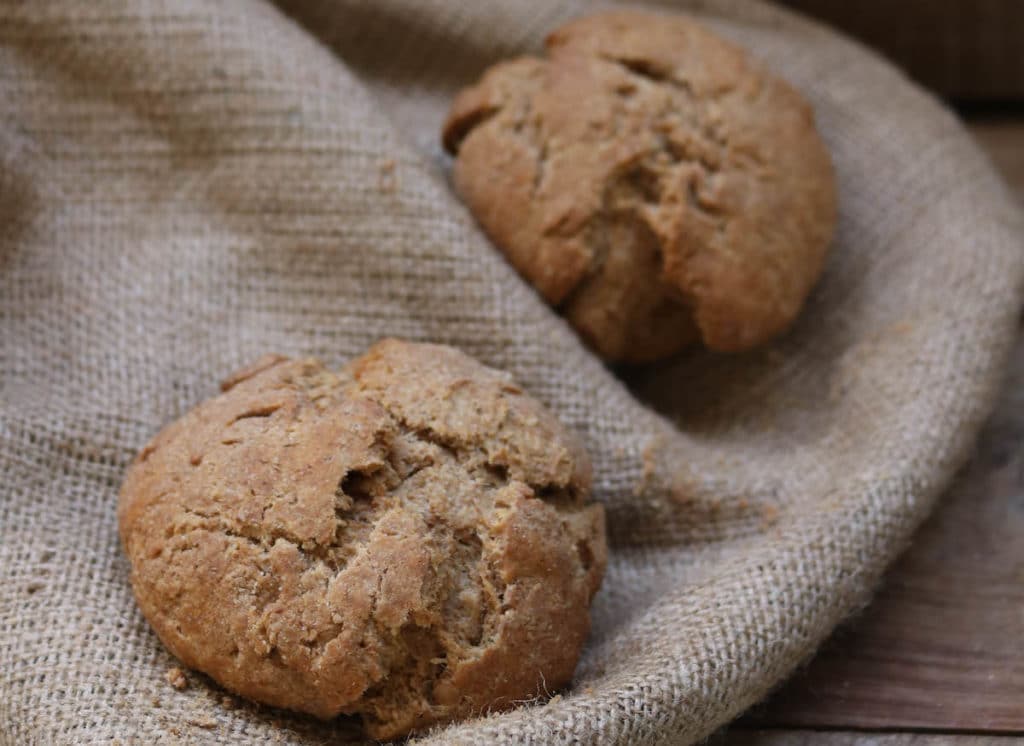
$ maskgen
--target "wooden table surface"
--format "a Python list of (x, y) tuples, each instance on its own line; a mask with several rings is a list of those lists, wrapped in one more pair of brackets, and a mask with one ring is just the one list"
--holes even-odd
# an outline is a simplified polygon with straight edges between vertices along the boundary
[[(1024, 743), (1024, 329), (1022, 325), (1000, 401), (983, 432), (973, 455), (901, 560), (892, 567), (872, 604), (861, 614), (840, 628), (814, 659), (773, 696), (709, 742), (714, 746), (805, 746), (991, 746)], [(1024, 115), (1014, 118), (974, 119), (969, 127), (1024, 203)]]

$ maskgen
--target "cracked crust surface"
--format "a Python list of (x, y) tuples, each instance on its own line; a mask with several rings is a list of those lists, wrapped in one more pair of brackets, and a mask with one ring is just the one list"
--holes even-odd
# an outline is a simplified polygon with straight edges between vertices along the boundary
[(511, 706), (569, 683), (589, 626), (589, 604), (600, 583), (606, 560), (603, 510), (587, 502), (591, 466), (580, 445), (547, 410), (501, 374), (448, 347), (385, 340), (338, 373), (316, 361), (268, 356), (225, 380), (222, 395), (206, 401), (159, 433), (141, 452), (126, 475), (119, 501), (120, 534), (132, 565), (132, 584), (141, 609), (171, 653), (236, 693), (264, 703), (329, 718), (341, 713), (360, 714), (371, 737), (388, 739), (431, 724)]
[(456, 156), (453, 176), (456, 189), (490, 237), (549, 303), (559, 308), (591, 346), (606, 359), (639, 362), (663, 357), (697, 341), (716, 351), (740, 351), (756, 346), (781, 332), (793, 321), (819, 274), (834, 228), (837, 201), (830, 157), (815, 128), (811, 107), (788, 85), (753, 63), (743, 51), (685, 17), (626, 11), (595, 15), (568, 23), (547, 37), (547, 59), (521, 58), (497, 64), (455, 98), (442, 132), (445, 147)]

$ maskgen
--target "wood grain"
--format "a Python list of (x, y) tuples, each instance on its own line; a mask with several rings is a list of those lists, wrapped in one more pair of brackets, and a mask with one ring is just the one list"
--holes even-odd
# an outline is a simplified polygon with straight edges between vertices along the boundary
[[(974, 455), (904, 557), (892, 568), (876, 598), (863, 614), (839, 630), (810, 664), (765, 705), (754, 708), (744, 722), (784, 727), (920, 729), (1024, 734), (1024, 331), (1014, 350), (1010, 374), (997, 408), (983, 432)], [(973, 132), (1024, 198), (1024, 120), (975, 124)], [(778, 741), (772, 734), (755, 743), (800, 743), (804, 741)], [(813, 743), (863, 743), (839, 740)]]
[(783, 0), (786, 4), (861, 39), (885, 54), (918, 81), (944, 96), (965, 100), (1024, 100), (1024, 4), (1019, 0), (826, 0)]
[[(971, 123), (969, 129), (981, 145), (988, 153), (993, 162), (1024, 204), (1024, 117), (1011, 118), (1005, 117), (990, 117), (983, 120), (977, 120)], [(1024, 3), (1021, 10), (1024, 12)]]

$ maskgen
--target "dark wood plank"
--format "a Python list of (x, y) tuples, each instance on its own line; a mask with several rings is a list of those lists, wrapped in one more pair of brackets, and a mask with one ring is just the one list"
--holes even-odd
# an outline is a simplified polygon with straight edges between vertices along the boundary
[(1014, 737), (940, 734), (899, 733), (829, 732), (810, 730), (754, 730), (734, 729), (720, 733), (708, 740), (707, 746), (1011, 746), (1020, 744), (1020, 740)]
[(976, 120), (970, 124), (969, 129), (992, 159), (994, 163), (1024, 204), (1024, 118), (994, 117), (983, 120)]
[[(745, 722), (785, 727), (958, 730), (977, 732), (1024, 733), (1024, 330), (1015, 348), (1010, 375), (996, 410), (981, 437), (974, 456), (905, 555), (889, 573), (877, 597), (862, 615), (840, 629), (812, 662), (766, 704), (753, 709)], [(1024, 121), (977, 124), (973, 130), (1015, 187), (1024, 195)]]
[(1024, 4), (1016, 0), (826, 0), (783, 0), (791, 7), (818, 18), (866, 42), (886, 55), (918, 81), (944, 96), (965, 100), (1020, 100), (1024, 99)]

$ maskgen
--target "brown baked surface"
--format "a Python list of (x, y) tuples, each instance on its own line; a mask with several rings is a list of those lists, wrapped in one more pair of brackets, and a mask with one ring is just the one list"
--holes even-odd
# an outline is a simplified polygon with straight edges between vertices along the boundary
[(559, 308), (591, 346), (607, 359), (639, 362), (663, 357), (697, 340), (719, 352), (747, 350), (777, 335), (793, 321), (821, 270), (835, 224), (836, 196), (831, 159), (816, 130), (811, 108), (791, 87), (753, 62), (742, 50), (684, 16), (625, 11), (595, 15), (565, 24), (547, 37), (547, 59), (527, 57), (499, 63), (456, 97), (442, 131), (446, 148), (455, 155), (454, 186), (493, 241), (548, 302)]
[(132, 582), (139, 605), (165, 645), (189, 667), (200, 670), (236, 693), (266, 703), (329, 718), (341, 713), (360, 713), (371, 737), (390, 738), (430, 724), (510, 706), (568, 684), (589, 628), (589, 603), (600, 583), (606, 561), (603, 510), (586, 502), (590, 483), (590, 462), (578, 443), (549, 412), (506, 377), (449, 347), (385, 340), (339, 373), (328, 371), (319, 361), (267, 357), (225, 381), (223, 394), (205, 402), (155, 436), (133, 463), (122, 487), (119, 509), (121, 537), (132, 565)]

